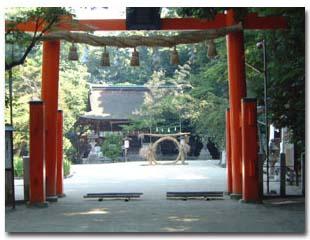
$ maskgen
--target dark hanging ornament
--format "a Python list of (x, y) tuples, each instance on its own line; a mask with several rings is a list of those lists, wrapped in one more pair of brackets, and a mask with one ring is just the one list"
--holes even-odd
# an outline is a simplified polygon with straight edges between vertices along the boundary
[(135, 50), (137, 49), (135, 47), (134, 50), (132, 53), (132, 55), (130, 63), (131, 66), (137, 66), (141, 65), (139, 63), (139, 52)]
[(110, 62), (109, 53), (106, 49), (106, 45), (104, 48), (104, 52), (102, 54), (101, 62), (101, 66), (110, 66)]
[(78, 61), (78, 57), (77, 48), (74, 44), (73, 42), (72, 45), (69, 50), (68, 59), (68, 60), (73, 61)]
[(176, 65), (180, 64), (179, 56), (177, 50), (176, 51), (176, 46), (174, 46), (174, 48), (172, 52), (171, 51), (170, 62), (171, 64)]

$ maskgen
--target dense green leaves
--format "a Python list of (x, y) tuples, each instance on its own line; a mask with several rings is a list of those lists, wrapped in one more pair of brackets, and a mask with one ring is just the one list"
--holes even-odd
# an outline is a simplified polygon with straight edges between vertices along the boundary
[[(15, 155), (27, 155), (28, 150), (29, 136), (28, 130), (29, 126), (29, 100), (41, 99), (41, 66), (42, 52), (40, 47), (38, 47), (36, 52), (30, 54), (25, 64), (15, 67), (13, 73), (13, 121), (15, 130), (14, 137)], [(62, 48), (60, 73), (59, 96), (59, 109), (62, 109), (64, 114), (64, 148), (65, 158), (71, 160), (74, 155), (75, 151), (73, 144), (72, 132), (74, 132), (74, 125), (77, 119), (86, 109), (88, 89), (87, 82), (89, 76), (86, 67), (77, 62), (67, 62), (67, 51), (69, 47), (69, 43), (63, 43)], [(5, 115), (6, 122), (9, 122), (9, 108), (6, 108)], [(6, 73), (6, 86), (8, 86), (8, 73)], [(8, 96), (8, 87), (6, 87), (6, 93)]]
[[(268, 84), (268, 106), (269, 110), (268, 115), (270, 122), (279, 128), (283, 127), (287, 127), (293, 130), (293, 136), (291, 140), (295, 143), (297, 156), (305, 149), (305, 137), (304, 133), (305, 127), (305, 8), (247, 8), (242, 9), (237, 9), (237, 17), (241, 20), (246, 12), (256, 12), (262, 16), (268, 16), (272, 15), (281, 16), (285, 16), (290, 27), (286, 30), (266, 31), (245, 31), (245, 44), (246, 62), (262, 71), (263, 67), (262, 50), (256, 47), (257, 42), (265, 39), (267, 46)], [(250, 97), (256, 97), (260, 105), (264, 105), (263, 96), (263, 83), (264, 77), (262, 73), (258, 73), (247, 67), (246, 75), (247, 79), (247, 95)], [(222, 12), (223, 8), (210, 9), (212, 8), (179, 8), (178, 13), (185, 16), (208, 17), (212, 17), (214, 12)], [(204, 96), (203, 92), (211, 92), (218, 96), (217, 92), (227, 88), (223, 85), (218, 86), (213, 86), (207, 83), (195, 90), (195, 82), (198, 80), (194, 80), (193, 85), (194, 87), (193, 94)], [(204, 69), (197, 75), (200, 76), (204, 71), (209, 78), (215, 80), (216, 77), (221, 78), (221, 72), (216, 70), (216, 68), (222, 69), (223, 77), (228, 76), (224, 72), (227, 64), (223, 61), (215, 64), (209, 72)], [(218, 44), (218, 49), (223, 52), (219, 56), (223, 56), (224, 46)], [(192, 79), (196, 79), (194, 73)], [(216, 129), (212, 126), (211, 129)]]
[[(246, 54), (246, 60), (263, 70), (262, 50), (255, 47), (256, 43), (264, 38), (266, 42), (267, 51), (268, 81), (268, 90), (267, 88), (269, 114), (268, 115), (269, 119), (277, 128), (288, 127), (293, 131), (292, 140), (296, 148), (296, 157), (299, 158), (300, 154), (305, 148), (305, 136), (304, 132), (305, 128), (305, 8), (260, 8), (259, 11), (262, 15), (280, 15), (285, 16), (288, 22), (289, 26), (288, 30), (250, 32), (246, 32), (247, 49)], [(247, 70), (248, 92), (250, 89), (252, 95), (256, 96), (263, 105), (263, 74), (258, 74), (249, 69)]]
[(105, 140), (102, 145), (102, 152), (104, 156), (111, 158), (112, 161), (114, 162), (118, 159), (122, 152), (122, 136), (116, 134), (112, 134), (105, 137)]

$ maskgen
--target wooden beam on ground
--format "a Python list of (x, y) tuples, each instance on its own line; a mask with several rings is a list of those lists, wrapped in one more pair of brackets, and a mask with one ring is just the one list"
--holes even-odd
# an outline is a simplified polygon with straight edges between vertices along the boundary
[(83, 198), (90, 199), (96, 198), (97, 199), (100, 201), (101, 201), (104, 199), (123, 199), (126, 201), (128, 201), (133, 198), (140, 198), (143, 193), (133, 192), (128, 192), (126, 193), (89, 193), (83, 196)]
[(214, 199), (223, 199), (224, 197), (224, 193), (220, 191), (208, 191), (204, 192), (167, 192), (166, 195), (167, 199), (180, 199), (184, 200), (191, 199), (203, 199), (207, 200)]

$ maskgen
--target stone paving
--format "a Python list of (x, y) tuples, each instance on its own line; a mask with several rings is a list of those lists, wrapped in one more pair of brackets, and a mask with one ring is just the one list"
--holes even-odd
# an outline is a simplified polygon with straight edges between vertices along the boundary
[[(228, 196), (223, 200), (189, 200), (185, 201), (179, 200), (166, 200), (166, 191), (226, 191), (226, 169), (219, 166), (216, 161), (188, 161), (188, 165), (167, 165), (149, 166), (144, 162), (136, 162), (105, 164), (73, 165), (72, 176), (64, 180), (64, 185), (66, 197), (58, 199), (58, 202), (50, 203), (48, 208), (37, 209), (29, 208), (24, 205), (17, 205), (16, 211), (6, 208), (5, 225), (6, 232), (126, 232), (197, 232), (204, 233), (245, 232), (266, 233), (270, 232), (279, 233), (303, 233), (305, 229), (305, 206), (303, 198), (269, 200), (261, 204), (245, 204), (235, 200), (231, 200)], [(141, 199), (126, 202), (122, 200), (106, 200), (100, 201), (83, 199), (84, 194), (98, 192), (143, 192)]]

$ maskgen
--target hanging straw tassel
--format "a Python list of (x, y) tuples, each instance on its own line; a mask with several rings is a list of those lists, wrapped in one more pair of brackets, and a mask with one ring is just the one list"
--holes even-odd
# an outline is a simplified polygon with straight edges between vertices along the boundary
[(170, 63), (174, 65), (178, 65), (180, 62), (178, 53), (176, 49), (176, 46), (174, 46), (174, 48), (171, 54), (170, 59)]
[(211, 59), (217, 56), (216, 46), (213, 39), (211, 40), (210, 40), (207, 42), (208, 46), (208, 50), (207, 55), (209, 59)]
[(134, 50), (132, 53), (132, 55), (130, 63), (131, 66), (137, 66), (141, 65), (139, 63), (139, 52), (135, 50), (137, 49), (135, 47)]
[(110, 66), (110, 62), (109, 53), (106, 49), (106, 45), (104, 48), (104, 52), (102, 54), (101, 62), (101, 66)]
[(73, 61), (77, 61), (78, 59), (78, 55), (76, 46), (75, 46), (73, 42), (72, 45), (69, 50), (68, 59), (68, 60)]

